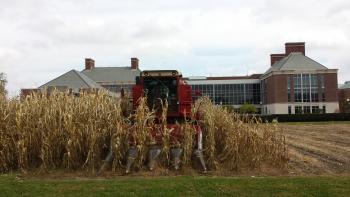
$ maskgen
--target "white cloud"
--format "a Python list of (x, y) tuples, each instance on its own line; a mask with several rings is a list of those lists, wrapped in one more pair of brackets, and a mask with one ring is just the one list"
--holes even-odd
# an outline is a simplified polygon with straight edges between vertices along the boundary
[(305, 41), (307, 45), (307, 55), (325, 65), (339, 70), (339, 83), (350, 79), (350, 59), (347, 54), (350, 49), (350, 3), (346, 0), (312, 0), (298, 1), (252, 0), (244, 1), (218, 0), (182, 0), (172, 1), (152, 0), (148, 1), (80, 0), (75, 1), (61, 0), (14, 0), (10, 1), (0, 1), (0, 71), (7, 73), (9, 83), (8, 88), (13, 94), (21, 88), (37, 86), (71, 69), (83, 69), (83, 57), (95, 58), (97, 66), (122, 66), (129, 65), (129, 58), (135, 56), (139, 57), (143, 69), (171, 68), (180, 70), (186, 75), (237, 75), (265, 71), (269, 66), (269, 54), (283, 52), (284, 43), (290, 41)]

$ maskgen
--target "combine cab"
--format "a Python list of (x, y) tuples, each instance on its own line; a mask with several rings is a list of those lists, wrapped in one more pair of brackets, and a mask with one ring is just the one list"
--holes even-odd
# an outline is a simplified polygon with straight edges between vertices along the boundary
[(141, 72), (141, 76), (137, 78), (137, 84), (133, 88), (133, 105), (135, 109), (138, 105), (138, 101), (141, 96), (147, 96), (148, 107), (155, 110), (158, 117), (162, 111), (162, 103), (168, 102), (168, 112), (167, 116), (168, 120), (173, 119), (183, 119), (185, 116), (190, 117), (192, 99), (191, 94), (191, 86), (187, 85), (182, 79), (182, 75), (178, 71), (172, 70), (161, 70), (157, 71), (145, 71)]
[[(162, 136), (163, 132), (161, 129), (162, 127), (158, 126), (164, 118), (162, 120), (163, 107), (167, 107), (166, 122), (166, 126), (169, 132), (170, 142), (170, 154), (172, 163), (175, 170), (179, 169), (183, 149), (181, 147), (183, 133), (180, 124), (184, 122), (186, 118), (191, 117), (192, 95), (191, 86), (187, 84), (182, 78), (182, 74), (175, 70), (150, 70), (141, 72), (140, 76), (136, 78), (136, 85), (132, 88), (133, 104), (134, 111), (138, 107), (140, 98), (146, 96), (147, 98), (147, 104), (150, 110), (154, 110), (155, 114), (155, 128), (151, 129), (151, 135), (155, 141), (149, 148), (148, 159), (148, 168), (153, 171), (155, 162), (160, 155), (163, 144)], [(203, 157), (202, 148), (202, 132), (199, 125), (192, 125), (196, 132), (196, 144), (194, 153), (198, 157), (204, 171), (207, 171)], [(129, 173), (132, 165), (138, 156), (137, 145), (134, 138), (133, 140), (131, 136), (129, 139), (129, 149), (127, 155), (126, 173)]]

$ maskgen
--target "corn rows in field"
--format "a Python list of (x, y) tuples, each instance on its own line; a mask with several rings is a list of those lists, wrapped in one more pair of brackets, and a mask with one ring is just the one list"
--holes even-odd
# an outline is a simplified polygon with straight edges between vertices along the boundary
[(262, 123), (259, 119), (246, 116), (243, 117), (236, 113), (231, 113), (220, 106), (216, 106), (211, 103), (209, 99), (204, 97), (197, 100), (193, 108), (193, 114), (197, 113), (201, 116), (200, 124), (203, 125), (205, 137), (204, 142), (206, 161), (212, 169), (217, 169), (224, 168), (230, 170), (239, 170), (243, 168), (257, 168), (261, 166), (261, 164), (267, 164), (270, 166), (281, 168), (285, 168), (287, 164), (288, 158), (285, 139), (283, 132), (276, 124)]
[[(135, 165), (141, 169), (147, 157), (148, 146), (152, 144), (153, 139), (149, 132), (154, 126), (154, 112), (147, 108), (146, 99), (142, 98), (139, 106), (132, 115), (125, 117), (131, 111), (129, 102), (110, 97), (107, 93), (102, 91), (94, 94), (83, 93), (78, 97), (63, 93), (53, 92), (49, 97), (37, 94), (33, 94), (21, 100), (15, 99), (9, 100), (4, 97), (0, 97), (0, 173), (12, 170), (19, 170), (23, 172), (34, 169), (39, 169), (45, 171), (50, 169), (65, 168), (71, 170), (77, 170), (84, 169), (90, 172), (96, 172), (100, 167), (109, 149), (113, 149), (115, 154), (112, 169), (116, 170), (124, 168), (125, 162), (125, 156), (128, 149), (129, 139), (135, 139), (139, 153)], [(231, 113), (220, 107), (212, 105), (208, 98), (200, 98), (193, 107), (193, 114), (199, 114), (200, 119), (199, 123), (203, 129), (205, 158), (211, 169), (218, 169), (223, 168), (231, 170), (239, 170), (246, 167), (256, 168), (265, 163), (278, 167), (285, 167), (287, 160), (287, 152), (284, 138), (280, 133), (280, 129), (275, 125), (263, 124), (256, 120), (242, 121), (237, 114)], [(184, 149), (182, 161), (184, 165), (192, 165), (192, 154), (195, 141), (195, 130), (191, 127), (192, 121), (182, 123), (183, 133), (183, 142), (180, 146)], [(163, 138), (164, 144), (161, 165), (167, 166), (169, 162), (169, 134), (166, 127), (164, 116), (158, 126), (163, 128)]]

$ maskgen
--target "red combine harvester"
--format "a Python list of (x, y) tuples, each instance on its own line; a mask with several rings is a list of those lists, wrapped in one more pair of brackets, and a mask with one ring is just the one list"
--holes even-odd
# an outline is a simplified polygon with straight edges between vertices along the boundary
[[(141, 97), (146, 96), (147, 98), (147, 104), (150, 109), (155, 111), (155, 127), (151, 130), (151, 135), (155, 141), (149, 148), (148, 163), (149, 170), (153, 170), (155, 162), (160, 154), (163, 143), (162, 136), (163, 132), (161, 127), (157, 126), (161, 121), (161, 116), (165, 105), (167, 102), (167, 116), (166, 114), (167, 129), (169, 132), (171, 150), (170, 151), (171, 160), (175, 170), (179, 169), (182, 152), (181, 144), (183, 140), (183, 133), (180, 124), (184, 122), (186, 118), (191, 118), (192, 98), (192, 93), (191, 86), (186, 83), (182, 78), (182, 74), (175, 70), (148, 70), (142, 71), (140, 77), (136, 77), (136, 85), (132, 88), (133, 102), (133, 106), (134, 110), (138, 107), (138, 103)], [(192, 125), (196, 132), (196, 146), (195, 155), (198, 157), (204, 171), (206, 170), (202, 149), (202, 132), (200, 126), (196, 124), (197, 125)], [(129, 142), (130, 149), (129, 149), (127, 158), (126, 173), (130, 173), (130, 168), (138, 155), (136, 140), (130, 137)]]

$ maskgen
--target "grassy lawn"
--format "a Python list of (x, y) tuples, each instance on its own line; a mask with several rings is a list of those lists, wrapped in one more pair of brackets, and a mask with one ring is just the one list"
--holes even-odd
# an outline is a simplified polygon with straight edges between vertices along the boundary
[(15, 175), (0, 175), (0, 196), (212, 196), (216, 195), (221, 196), (314, 196), (345, 196), (350, 195), (350, 177), (255, 177), (208, 177), (202, 176), (192, 177), (188, 176), (172, 177), (142, 178), (130, 177), (117, 177), (113, 179), (105, 179), (101, 180), (97, 179), (81, 180), (64, 180), (51, 179), (47, 180), (29, 179), (21, 180), (17, 179)]

